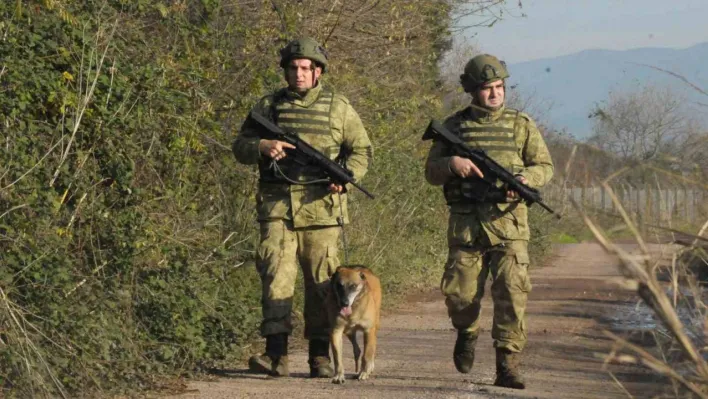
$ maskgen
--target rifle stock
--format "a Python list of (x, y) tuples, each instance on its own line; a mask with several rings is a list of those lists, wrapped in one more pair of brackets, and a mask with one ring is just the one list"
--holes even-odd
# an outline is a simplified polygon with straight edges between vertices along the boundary
[(518, 193), (520, 197), (526, 201), (529, 206), (536, 203), (557, 218), (561, 216), (543, 202), (540, 192), (517, 180), (514, 175), (509, 172), (486, 154), (482, 149), (473, 149), (469, 146), (457, 136), (450, 131), (441, 123), (432, 119), (421, 140), (440, 140), (444, 142), (453, 149), (459, 155), (469, 159), (479, 167), (486, 173), (506, 184), (510, 189)]

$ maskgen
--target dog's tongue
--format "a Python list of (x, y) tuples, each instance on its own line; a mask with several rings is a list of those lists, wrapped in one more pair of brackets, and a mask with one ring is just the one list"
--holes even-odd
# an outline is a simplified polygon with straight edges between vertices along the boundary
[(352, 311), (352, 310), (351, 306), (341, 307), (340, 314), (345, 317), (351, 315)]

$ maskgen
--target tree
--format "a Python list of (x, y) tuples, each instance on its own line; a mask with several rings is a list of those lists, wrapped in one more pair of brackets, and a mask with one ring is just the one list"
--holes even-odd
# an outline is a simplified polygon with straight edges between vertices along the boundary
[[(687, 102), (682, 95), (669, 89), (652, 86), (646, 86), (639, 90), (616, 93), (611, 93), (606, 104), (596, 106), (589, 116), (596, 119), (593, 129), (594, 135), (588, 140), (588, 144), (617, 156), (614, 166), (648, 165), (655, 171), (647, 173), (648, 169), (635, 167), (627, 177), (638, 177), (643, 181), (658, 170), (683, 175), (704, 176), (708, 166), (703, 155), (708, 149), (708, 133), (698, 118), (694, 117), (690, 110), (691, 103)], [(602, 176), (614, 172), (608, 169), (610, 164), (599, 163), (596, 169)]]
[(682, 107), (684, 100), (681, 96), (668, 89), (662, 89), (652, 86), (646, 86), (642, 90), (629, 92), (611, 93), (607, 102), (604, 106), (598, 104), (589, 116), (597, 119), (593, 128), (594, 136), (588, 141), (604, 150), (617, 154), (625, 160), (644, 162), (656, 159), (670, 148), (671, 144), (685, 136), (690, 120), (684, 112)]

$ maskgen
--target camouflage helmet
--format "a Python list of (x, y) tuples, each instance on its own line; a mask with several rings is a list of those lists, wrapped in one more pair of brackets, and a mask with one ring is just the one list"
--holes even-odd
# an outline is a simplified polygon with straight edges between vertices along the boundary
[(281, 68), (286, 68), (289, 62), (293, 59), (298, 59), (300, 58), (309, 59), (322, 68), (322, 72), (325, 73), (328, 62), (328, 56), (326, 51), (318, 42), (311, 38), (307, 37), (303, 37), (289, 42), (285, 47), (280, 50), (281, 59), (280, 64)]
[(494, 81), (507, 78), (510, 76), (507, 70), (505, 62), (500, 60), (494, 56), (487, 54), (482, 54), (474, 57), (467, 63), (464, 69), (464, 73), (460, 77), (460, 82), (466, 92), (471, 93), (483, 85)]

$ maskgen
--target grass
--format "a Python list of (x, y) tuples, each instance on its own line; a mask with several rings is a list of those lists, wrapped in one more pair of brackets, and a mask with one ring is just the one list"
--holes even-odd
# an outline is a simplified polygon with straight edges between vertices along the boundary
[(553, 235), (552, 238), (552, 242), (555, 244), (575, 244), (581, 242), (581, 241), (576, 238), (576, 237), (566, 233), (562, 232)]

